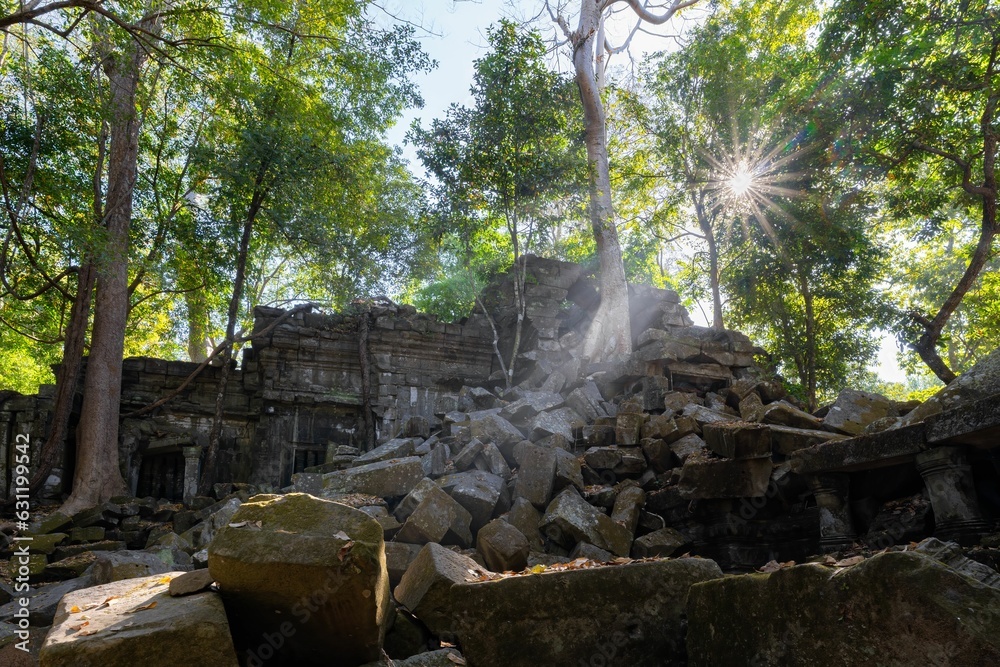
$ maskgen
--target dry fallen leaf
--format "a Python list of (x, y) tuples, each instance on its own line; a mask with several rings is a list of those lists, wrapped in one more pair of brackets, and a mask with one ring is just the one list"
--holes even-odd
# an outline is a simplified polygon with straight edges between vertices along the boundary
[(781, 569), (781, 565), (775, 560), (771, 560), (763, 566), (756, 571), (763, 573), (769, 573), (774, 572)]
[(352, 548), (354, 543), (353, 541), (349, 541), (341, 547), (338, 553), (338, 558), (341, 562), (346, 557)]
[(348, 541), (350, 541), (350, 537), (343, 531), (339, 531), (333, 535), (334, 538), (343, 540)]
[(465, 665), (467, 664), (466, 660), (462, 657), (456, 654), (448, 653), (447, 658), (452, 662), (457, 665)]
[(69, 613), (79, 613), (82, 611), (79, 606), (74, 605), (69, 611)]
[(228, 526), (232, 528), (238, 528), (243, 527), (247, 525), (247, 521), (241, 521), (243, 522), (239, 522), (229, 523)]
[(89, 621), (85, 621), (76, 625), (69, 626), (68, 630), (71, 632), (75, 632), (80, 630), (85, 626), (89, 625)]
[(157, 602), (155, 601), (147, 605), (141, 606), (130, 611), (134, 612), (132, 613), (140, 611), (153, 609), (157, 606)]
[(78, 636), (82, 637), (85, 636), (90, 636), (96, 634), (100, 631), (97, 629), (93, 629), (89, 630), (85, 630), (78, 633)]
[(837, 561), (835, 565), (837, 567), (847, 567), (855, 565), (865, 560), (864, 556), (859, 555)]

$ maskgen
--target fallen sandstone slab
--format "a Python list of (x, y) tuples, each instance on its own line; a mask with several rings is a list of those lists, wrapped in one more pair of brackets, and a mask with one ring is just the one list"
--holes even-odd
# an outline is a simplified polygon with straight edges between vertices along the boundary
[(280, 664), (313, 665), (328, 664), (330, 654), (337, 655), (340, 664), (353, 665), (375, 660), (379, 656), (391, 606), (382, 529), (378, 522), (359, 510), (304, 494), (254, 496), (240, 507), (209, 548), (208, 561), (210, 573), (220, 587), (231, 620), (237, 645), (244, 651), (268, 650)]
[(879, 664), (910, 665), (945, 664), (956, 667), (1000, 664), (1000, 590), (975, 581), (931, 557), (915, 552), (886, 552), (844, 569), (812, 563), (780, 569), (772, 573), (729, 577), (692, 586), (687, 611), (689, 626), (687, 648), (691, 667), (744, 664), (765, 665), (846, 665)]
[(234, 667), (238, 664), (223, 603), (218, 593), (206, 592), (182, 597), (171, 597), (168, 590), (169, 581), (183, 573), (176, 572), (135, 579), (124, 580), (67, 593), (59, 603), (53, 625), (41, 649), (39, 661), (40, 667), (173, 667), (180, 665), (195, 667)]
[(690, 586), (723, 576), (714, 561), (703, 559), (680, 559), (639, 562), (614, 566), (555, 569), (535, 574), (471, 583), (457, 582), (448, 589), (454, 631), (468, 664), (477, 667), (534, 667), (540, 665), (605, 665), (609, 667), (659, 667), (685, 664), (684, 651), (685, 624), (684, 615)]

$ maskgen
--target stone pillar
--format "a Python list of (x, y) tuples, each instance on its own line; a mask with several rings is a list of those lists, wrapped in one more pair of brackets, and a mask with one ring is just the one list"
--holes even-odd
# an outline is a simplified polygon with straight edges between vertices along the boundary
[(923, 479), (930, 498), (934, 514), (936, 536), (944, 540), (976, 538), (987, 530), (987, 526), (980, 512), (972, 475), (963, 447), (938, 447), (926, 451), (916, 456), (916, 466)]
[(183, 492), (183, 502), (189, 505), (197, 494), (200, 472), (200, 460), (202, 449), (200, 446), (188, 446), (182, 448), (183, 454), (185, 461)]
[(813, 476), (810, 482), (819, 510), (820, 520), (820, 533), (819, 546), (821, 552), (836, 551), (850, 546), (857, 539), (849, 507), (849, 496), (850, 478), (847, 473), (821, 473)]

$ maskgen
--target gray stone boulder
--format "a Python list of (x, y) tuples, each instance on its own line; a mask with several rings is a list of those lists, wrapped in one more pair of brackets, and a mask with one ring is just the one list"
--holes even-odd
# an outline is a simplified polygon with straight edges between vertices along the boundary
[(503, 450), (504, 445), (519, 442), (524, 436), (521, 431), (506, 419), (497, 414), (485, 414), (480, 417), (470, 419), (470, 429), (471, 435), (485, 442), (490, 442)]
[[(232, 517), (240, 506), (242, 501), (236, 497), (232, 497), (218, 504), (217, 509), (207, 508), (202, 512), (210, 512), (205, 519), (184, 532), (179, 537), (187, 544), (179, 547), (190, 553), (201, 550), (209, 545), (221, 528), (227, 525)], [(167, 543), (159, 542), (164, 546), (171, 546)]]
[(741, 422), (706, 424), (703, 429), (703, 438), (708, 449), (723, 457), (731, 459), (742, 459), (770, 457), (772, 452), (771, 435), (769, 427), (760, 424)]
[(674, 528), (666, 527), (634, 539), (632, 550), (632, 556), (636, 558), (659, 557), (670, 557), (686, 545), (690, 544), (690, 540)]
[(41, 649), (38, 663), (43, 667), (171, 667), (178, 665), (196, 667), (237, 667), (238, 663), (224, 606), (218, 593), (208, 592), (182, 597), (170, 597), (168, 590), (169, 581), (180, 572), (120, 581), (67, 593), (61, 600), (52, 626)]
[(472, 515), (472, 529), (474, 533), (491, 520), (495, 514), (504, 513), (509, 507), (509, 497), (506, 484), (501, 477), (482, 471), (470, 471), (446, 476), (437, 480), (442, 489), (446, 492)]
[(544, 509), (551, 499), (553, 491), (557, 466), (556, 450), (524, 442), (515, 447), (514, 454), (519, 465), (514, 490), (514, 498), (523, 498), (533, 504), (536, 508)]
[(472, 544), (471, 522), (473, 517), (466, 509), (439, 487), (428, 488), (422, 500), (408, 517), (396, 536), (399, 541), (414, 544), (424, 544), (430, 542), (468, 547)]
[(100, 585), (122, 580), (161, 574), (171, 571), (170, 567), (154, 553), (143, 551), (120, 551), (118, 552), (101, 552), (96, 554), (95, 560), (90, 571), (94, 585)]
[(524, 393), (524, 396), (501, 409), (500, 415), (512, 423), (519, 426), (527, 426), (534, 417), (541, 413), (558, 408), (564, 405), (565, 401), (560, 394), (553, 392), (530, 391)]
[(953, 409), (1000, 393), (1000, 348), (997, 348), (971, 368), (960, 375), (953, 381), (900, 420), (902, 426), (925, 420), (929, 417), (944, 411)]
[(897, 416), (897, 410), (895, 402), (883, 396), (873, 393), (848, 389), (841, 392), (823, 420), (823, 426), (851, 435), (857, 435), (863, 432), (868, 425), (880, 419)]
[(689, 457), (683, 466), (678, 487), (680, 492), (684, 497), (696, 499), (731, 498), (751, 498), (764, 496), (769, 484), (773, 466), (771, 458), (739, 459), (713, 459)]
[(723, 577), (715, 562), (705, 559), (679, 559), (565, 570), (473, 583), (458, 583), (450, 588), (450, 608), (458, 639), (469, 665), (480, 667), (517, 667), (599, 665), (611, 667), (669, 667), (685, 665), (684, 637), (686, 628), (685, 609), (691, 585)]
[[(346, 664), (359, 664), (378, 658), (391, 605), (381, 525), (362, 511), (304, 494), (291, 494), (283, 496), (256, 496), (242, 506), (209, 547), (209, 569), (222, 592), (240, 644), (253, 647), (259, 645), (262, 637), (283, 635), (281, 645), (273, 648), (276, 657), (299, 664), (321, 663), (334, 653)], [(294, 632), (285, 632), (286, 623)]]
[(358, 456), (352, 463), (352, 467), (355, 467), (392, 459), (406, 458), (414, 455), (415, 451), (415, 444), (414, 439), (408, 438), (395, 438), (373, 449)]
[(345, 470), (331, 472), (323, 475), (324, 497), (339, 494), (360, 493), (384, 498), (405, 496), (425, 477), (419, 457), (408, 457), (377, 462)]
[(578, 541), (584, 541), (611, 552), (619, 556), (629, 556), (633, 535), (623, 526), (615, 522), (608, 516), (587, 502), (572, 488), (568, 488), (558, 495), (547, 508), (540, 525), (541, 532), (554, 542), (568, 549), (573, 547)]
[(744, 575), (692, 586), (687, 612), (690, 623), (686, 643), (691, 667), (734, 664), (781, 665), (879, 664), (892, 665), (949, 665), (957, 667), (1000, 664), (1000, 589), (987, 586), (926, 555), (913, 552), (884, 552), (845, 569), (812, 564), (783, 568), (769, 574)]
[(596, 384), (591, 380), (587, 380), (584, 384), (570, 392), (565, 403), (589, 423), (593, 423), (596, 419), (610, 416), (603, 406), (604, 398)]
[(476, 542), (476, 549), (483, 557), (488, 568), (494, 572), (519, 571), (525, 568), (530, 550), (528, 540), (519, 530), (502, 519), (495, 519), (478, 531)]
[(540, 413), (531, 421), (530, 430), (530, 436), (532, 440), (536, 441), (549, 436), (556, 435), (561, 436), (571, 443), (575, 441), (574, 429), (583, 426), (585, 422), (572, 408), (566, 407)]
[(527, 538), (530, 548), (535, 551), (542, 551), (543, 539), (539, 529), (542, 514), (529, 502), (522, 498), (515, 498), (509, 512), (505, 515), (508, 523), (516, 528)]
[(480, 565), (470, 558), (432, 542), (424, 546), (405, 573), (393, 593), (395, 600), (427, 626), (430, 631), (442, 639), (454, 638), (456, 632), (454, 597), (451, 589), (457, 584), (476, 580), (487, 573)]

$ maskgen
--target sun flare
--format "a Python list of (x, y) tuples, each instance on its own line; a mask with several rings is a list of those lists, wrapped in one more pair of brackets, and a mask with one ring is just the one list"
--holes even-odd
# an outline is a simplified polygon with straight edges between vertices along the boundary
[(748, 193), (754, 186), (754, 176), (751, 170), (745, 164), (741, 164), (727, 181), (727, 185), (734, 197), (741, 197)]

